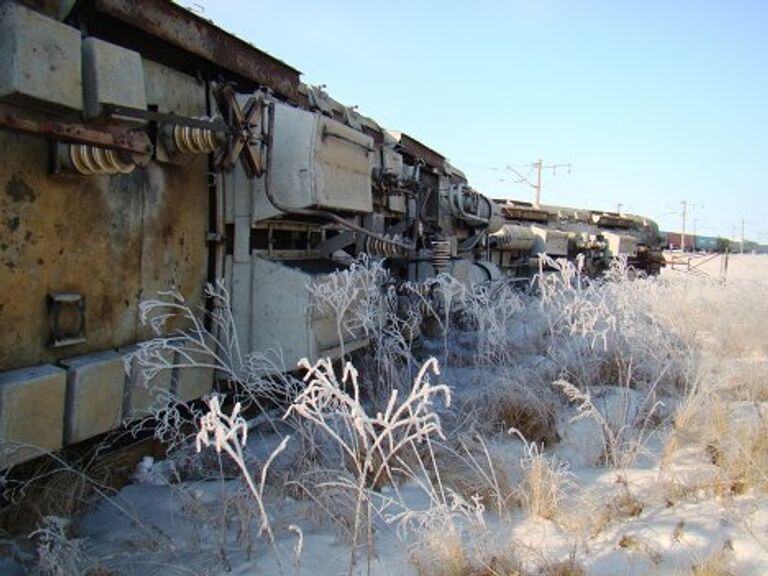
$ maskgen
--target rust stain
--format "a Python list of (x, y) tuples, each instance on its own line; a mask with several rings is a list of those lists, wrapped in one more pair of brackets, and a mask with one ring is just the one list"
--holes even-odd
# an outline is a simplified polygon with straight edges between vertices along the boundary
[(17, 203), (25, 201), (34, 202), (36, 198), (36, 195), (34, 191), (18, 174), (14, 174), (10, 180), (6, 183), (6, 193), (13, 201)]
[[(149, 328), (138, 325), (138, 303), (142, 297), (154, 297), (158, 291), (176, 287), (195, 306), (203, 305), (202, 290), (207, 270), (208, 183), (206, 158), (200, 158), (183, 168), (152, 163), (125, 176), (83, 178), (47, 174), (48, 149), (47, 142), (0, 131), (0, 252), (0, 323), (7, 328), (0, 333), (0, 371), (124, 345), (151, 336)], [(88, 303), (86, 343), (56, 350), (46, 347), (51, 326), (45, 302), (49, 291), (82, 293)], [(192, 102), (201, 102), (194, 111), (201, 114), (205, 109), (205, 93), (194, 81), (187, 87)], [(160, 108), (168, 108), (166, 100), (159, 98)]]
[(96, 0), (88, 5), (96, 12), (104, 14), (128, 24), (155, 38), (163, 40), (211, 64), (218, 70), (228, 70), (246, 79), (272, 88), (275, 92), (295, 101), (299, 96), (299, 71), (278, 59), (264, 52), (176, 4), (162, 0), (147, 0), (139, 3), (126, 0)]

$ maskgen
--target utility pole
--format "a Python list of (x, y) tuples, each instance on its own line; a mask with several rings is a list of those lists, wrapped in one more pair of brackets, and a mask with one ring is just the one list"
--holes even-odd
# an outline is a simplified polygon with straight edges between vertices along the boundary
[(519, 178), (518, 179), (517, 183), (524, 183), (531, 187), (535, 191), (534, 204), (535, 209), (540, 207), (542, 184), (542, 171), (546, 169), (551, 169), (555, 174), (557, 168), (568, 168), (570, 174), (571, 167), (571, 163), (563, 164), (558, 164), (544, 165), (542, 159), (540, 159), (529, 166), (536, 170), (536, 179), (533, 183), (526, 177), (510, 166), (505, 167)]
[(537, 176), (535, 188), (535, 198), (534, 207), (538, 209), (540, 207), (541, 187), (541, 175), (543, 162), (541, 158), (535, 164), (537, 171)]
[(744, 253), (745, 237), (745, 221), (743, 217), (741, 220), (741, 248), (740, 253), (742, 254)]
[[(697, 207), (703, 207), (702, 205), (684, 200), (681, 201), (682, 209), (681, 215), (682, 215), (681, 246), (681, 251), (685, 252), (686, 246), (685, 239), (686, 241), (686, 226), (688, 211), (689, 208), (693, 210)], [(694, 224), (693, 236), (695, 237), (696, 233), (695, 226), (695, 222)]]
[(687, 210), (688, 204), (685, 200), (681, 202), (682, 206), (682, 220), (681, 243), (681, 251), (685, 252), (686, 223)]

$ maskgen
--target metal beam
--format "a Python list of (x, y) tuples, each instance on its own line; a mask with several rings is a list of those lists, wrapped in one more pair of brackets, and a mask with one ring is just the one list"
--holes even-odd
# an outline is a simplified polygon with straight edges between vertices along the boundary
[(58, 122), (47, 120), (36, 120), (9, 113), (0, 114), (0, 127), (14, 131), (37, 135), (65, 142), (94, 145), (105, 148), (135, 153), (144, 155), (152, 153), (152, 146), (147, 135), (142, 132), (135, 132), (123, 130), (108, 131), (95, 129), (84, 125)]
[(269, 87), (277, 93), (295, 101), (299, 99), (300, 72), (292, 67), (219, 28), (212, 23), (167, 0), (95, 0), (92, 7), (95, 11), (125, 23), (148, 34), (209, 62), (222, 69), (227, 70), (261, 85)]

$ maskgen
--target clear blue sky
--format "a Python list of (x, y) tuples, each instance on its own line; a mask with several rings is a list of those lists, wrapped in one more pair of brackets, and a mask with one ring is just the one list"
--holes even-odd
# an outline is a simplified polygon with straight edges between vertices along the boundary
[(572, 163), (573, 171), (544, 172), (542, 202), (610, 210), (622, 203), (625, 211), (654, 217), (664, 229), (680, 229), (682, 199), (697, 204), (689, 215), (688, 228), (703, 234), (731, 236), (745, 218), (747, 238), (768, 242), (768, 1), (616, 1), (517, 0), (489, 2), (416, 1), (184, 0), (183, 5), (302, 71), (305, 83), (326, 84), (331, 95), (390, 128), (405, 131), (442, 153), (467, 174), (473, 187), (491, 196), (531, 200), (533, 192), (504, 167), (510, 165), (527, 175), (527, 165), (541, 157), (547, 163)]

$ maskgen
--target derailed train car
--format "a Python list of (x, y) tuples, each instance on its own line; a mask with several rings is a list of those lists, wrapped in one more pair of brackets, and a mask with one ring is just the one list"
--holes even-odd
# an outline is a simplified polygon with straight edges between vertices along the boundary
[[(29, 0), (0, 4), (0, 366), (0, 445), (27, 445), (53, 450), (97, 436), (144, 412), (151, 401), (137, 371), (125, 373), (122, 356), (152, 334), (140, 321), (139, 302), (162, 290), (175, 289), (193, 307), (205, 308), (204, 283), (224, 279), (231, 293), (231, 303), (241, 347), (252, 351), (280, 344), (288, 365), (302, 357), (335, 356), (366, 344), (365, 339), (351, 334), (341, 343), (332, 318), (310, 307), (307, 289), (360, 253), (385, 257), (395, 278), (420, 282), (445, 271), (470, 284), (508, 276), (528, 277), (536, 269), (539, 253), (571, 259), (582, 253), (595, 274), (612, 258), (624, 254), (638, 267), (653, 273), (659, 266), (652, 222), (623, 215), (492, 200), (471, 188), (464, 174), (440, 154), (407, 134), (389, 131), (318, 89), (300, 83), (300, 72), (166, 0), (95, 0), (76, 2)], [(154, 384), (190, 401), (212, 390), (212, 370), (168, 371)], [(27, 448), (0, 455), (0, 468), (32, 457), (38, 452)]]
[(525, 202), (505, 200), (497, 200), (505, 220), (504, 228), (490, 236), (489, 258), (507, 274), (530, 276), (538, 267), (539, 254), (545, 254), (553, 258), (564, 258), (572, 260), (582, 256), (588, 274), (594, 276), (603, 272), (614, 258), (625, 257), (630, 266), (648, 274), (657, 274), (664, 264), (657, 223), (641, 216), (613, 212), (542, 205), (537, 207)]

